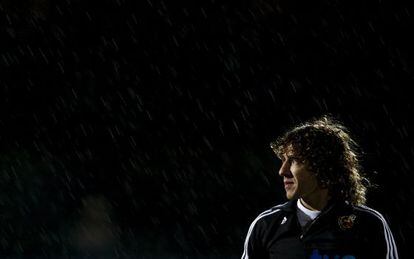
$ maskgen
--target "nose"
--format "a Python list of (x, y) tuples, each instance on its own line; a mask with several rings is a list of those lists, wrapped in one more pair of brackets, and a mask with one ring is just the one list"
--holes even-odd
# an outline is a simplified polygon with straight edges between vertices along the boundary
[(283, 177), (285, 177), (291, 174), (290, 171), (290, 165), (287, 160), (283, 162), (282, 163), (282, 164), (279, 170), (279, 175)]

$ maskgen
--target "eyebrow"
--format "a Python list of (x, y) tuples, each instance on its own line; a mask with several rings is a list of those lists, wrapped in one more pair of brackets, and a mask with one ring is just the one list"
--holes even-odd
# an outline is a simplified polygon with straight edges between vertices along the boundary
[(286, 159), (290, 159), (295, 158), (293, 159), (297, 158), (297, 157), (293, 155), (282, 155), (282, 157), (280, 158), (283, 162), (285, 160), (285, 156), (286, 156)]

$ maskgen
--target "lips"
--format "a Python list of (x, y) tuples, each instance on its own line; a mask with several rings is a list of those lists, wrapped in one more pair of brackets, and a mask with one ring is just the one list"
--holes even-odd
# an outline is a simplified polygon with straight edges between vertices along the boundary
[(288, 188), (290, 187), (295, 183), (290, 181), (285, 181), (284, 184), (285, 188)]

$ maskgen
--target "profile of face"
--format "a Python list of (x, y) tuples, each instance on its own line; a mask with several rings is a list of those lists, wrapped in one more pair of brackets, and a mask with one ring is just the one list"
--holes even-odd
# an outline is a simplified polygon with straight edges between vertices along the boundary
[(279, 175), (283, 177), (284, 187), (286, 192), (286, 196), (289, 200), (293, 199), (306, 198), (311, 196), (315, 194), (321, 190), (319, 186), (315, 175), (310, 171), (305, 163), (303, 163), (296, 158), (294, 156), (291, 145), (289, 146), (281, 159), (282, 159), (282, 164), (279, 170)]

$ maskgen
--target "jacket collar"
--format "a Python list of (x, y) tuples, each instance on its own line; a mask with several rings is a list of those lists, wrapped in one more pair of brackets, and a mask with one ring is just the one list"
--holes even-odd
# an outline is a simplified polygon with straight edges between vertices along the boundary
[(297, 199), (293, 200), (290, 200), (284, 204), (282, 205), (281, 209), (284, 211), (288, 212), (292, 212), (296, 211), (296, 207)]
[[(339, 209), (347, 207), (347, 203), (343, 201), (333, 200), (335, 199), (330, 199), (325, 207), (322, 209), (321, 214), (330, 213), (331, 211), (335, 211)], [(298, 199), (293, 199), (295, 200), (290, 200), (287, 202), (279, 206), (277, 206), (275, 207), (287, 212), (295, 212), (297, 209), (297, 203)]]

